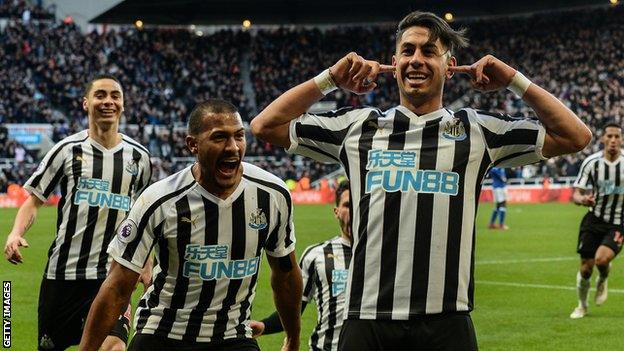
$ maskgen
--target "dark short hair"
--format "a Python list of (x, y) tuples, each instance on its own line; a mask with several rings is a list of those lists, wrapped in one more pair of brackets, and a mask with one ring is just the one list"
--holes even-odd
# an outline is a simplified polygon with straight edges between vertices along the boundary
[(620, 129), (622, 129), (622, 126), (614, 120), (609, 120), (605, 122), (602, 127), (602, 131), (605, 132), (607, 128), (612, 127)]
[(187, 131), (189, 135), (198, 135), (204, 130), (203, 118), (208, 114), (236, 114), (238, 111), (234, 105), (227, 101), (220, 99), (209, 99), (196, 105), (189, 116), (188, 127)]
[(463, 48), (468, 46), (468, 40), (466, 36), (467, 29), (463, 28), (455, 30), (444, 20), (432, 13), (416, 11), (409, 14), (402, 19), (398, 25), (396, 33), (396, 44), (398, 45), (404, 32), (409, 28), (418, 26), (426, 28), (429, 30), (430, 36), (429, 41), (434, 42), (439, 38), (441, 42), (450, 53), (453, 54), (457, 48)]
[(341, 197), (344, 192), (350, 190), (350, 182), (347, 180), (343, 180), (345, 181), (340, 182), (337, 187), (335, 191), (335, 200), (336, 206), (338, 206), (340, 202)]
[(120, 82), (115, 76), (107, 74), (99, 74), (95, 76), (87, 83), (85, 90), (84, 97), (88, 96), (90, 92), (95, 81), (101, 80), (104, 79), (109, 79), (114, 81), (121, 86)]

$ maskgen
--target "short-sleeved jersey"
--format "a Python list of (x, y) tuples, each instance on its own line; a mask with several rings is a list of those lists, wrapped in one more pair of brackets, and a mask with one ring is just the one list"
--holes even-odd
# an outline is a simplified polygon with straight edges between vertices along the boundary
[(151, 173), (150, 155), (144, 147), (122, 134), (122, 142), (109, 150), (88, 136), (88, 131), (85, 130), (61, 140), (47, 153), (34, 173), (25, 184), (24, 188), (44, 202), (58, 185), (61, 193), (58, 209), (56, 229), (56, 236), (48, 252), (48, 260), (44, 274), (44, 278), (65, 280), (105, 279), (110, 263), (106, 250), (116, 228), (126, 215), (135, 199), (149, 184)]
[(618, 225), (623, 224), (624, 214), (624, 155), (620, 155), (616, 161), (610, 163), (604, 156), (604, 152), (600, 151), (591, 155), (585, 159), (573, 186), (576, 188), (593, 191), (595, 198), (595, 206), (589, 208), (590, 212), (607, 223)]
[(351, 259), (351, 243), (339, 236), (322, 243), (306, 248), (300, 260), (304, 288), (303, 301), (315, 300), (317, 311), (317, 322), (309, 341), (310, 350), (337, 351), (340, 331), (343, 323), (345, 294), (348, 275), (348, 269)]
[(372, 108), (338, 111), (321, 115), (304, 114), (290, 123), (291, 152), (343, 165), (351, 183), (353, 251), (347, 294), (347, 319), (381, 319), (406, 320), (418, 315), (471, 310), (473, 305), (474, 226), (478, 197), (484, 175), (490, 166), (510, 167), (541, 161), (545, 130), (535, 119), (523, 119), (466, 109), (453, 113), (447, 109), (441, 109), (419, 117), (402, 105), (385, 112)]
[(141, 299), (135, 315), (135, 328), (138, 334), (152, 334), (172, 339), (196, 342), (210, 342), (236, 338), (251, 338), (251, 329), (248, 325), (262, 251), (274, 257), (284, 257), (294, 250), (295, 239), (292, 218), (292, 200), (284, 182), (273, 175), (251, 164), (242, 163), (243, 176), (235, 191), (226, 199), (221, 199), (206, 191), (194, 178), (190, 167), (153, 184), (141, 195), (120, 227), (107, 250), (116, 262), (139, 273), (154, 247), (156, 258), (153, 284)]
[(492, 184), (493, 188), (502, 188), (506, 187), (507, 178), (506, 177), (505, 170), (502, 168), (495, 167), (491, 168), (489, 173), (492, 180)]

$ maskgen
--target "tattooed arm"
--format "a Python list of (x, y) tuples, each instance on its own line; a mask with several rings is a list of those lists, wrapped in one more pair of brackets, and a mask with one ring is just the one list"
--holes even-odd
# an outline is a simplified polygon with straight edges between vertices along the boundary
[(22, 262), (22, 256), (19, 250), (19, 246), (28, 247), (28, 243), (23, 237), (28, 229), (31, 227), (35, 220), (38, 209), (43, 203), (36, 195), (30, 195), (28, 199), (23, 203), (19, 210), (15, 219), (12, 231), (8, 235), (4, 251), (6, 259), (13, 264), (17, 264)]

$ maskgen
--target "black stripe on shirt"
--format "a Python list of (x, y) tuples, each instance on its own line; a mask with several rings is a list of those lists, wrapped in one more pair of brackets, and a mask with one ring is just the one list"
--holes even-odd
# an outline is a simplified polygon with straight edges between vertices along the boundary
[(471, 125), (466, 111), (462, 110), (453, 115), (457, 118), (459, 118), (465, 127), (466, 137), (464, 140), (455, 142), (452, 171), (459, 175), (458, 194), (449, 198), (448, 221), (447, 225), (448, 229), (447, 241), (443, 303), (442, 311), (452, 311), (456, 309), (459, 280), (459, 267), (463, 221), (465, 184), (465, 175), (469, 160), (471, 148)]
[[(200, 332), (204, 315), (209, 308), (214, 296), (217, 280), (203, 280), (199, 300), (196, 306), (191, 312), (189, 318), (188, 325), (183, 336), (183, 341), (188, 341), (195, 342)], [(217, 245), (219, 232), (219, 208), (217, 204), (202, 196), (205, 221), (204, 241), (204, 245)]]
[[(394, 296), (393, 292), (396, 278), (397, 256), (399, 242), (400, 214), (402, 193), (399, 190), (394, 192), (386, 192), (385, 197), (383, 217), (383, 225), (381, 249), (380, 268), (381, 274), (379, 280), (379, 292), (377, 302), (377, 309), (380, 311), (392, 311), (394, 301)], [(394, 113), (394, 122), (393, 131), (389, 138), (388, 150), (403, 150), (405, 146), (406, 133), (409, 129), (410, 123), (410, 119), (398, 110)], [(394, 182), (399, 182), (398, 177)]]
[[(102, 215), (106, 215), (108, 211), (97, 206), (93, 206), (89, 205), (87, 217), (86, 227), (83, 233), (76, 270), (76, 279), (82, 280), (86, 278), (86, 272), (94, 234), (99, 214), (102, 210)], [(93, 155), (92, 160), (92, 172), (91, 179), (102, 179), (103, 171), (103, 152), (92, 146)]]
[[(98, 279), (105, 279), (106, 275), (106, 268), (108, 259), (107, 248), (111, 240), (115, 234), (116, 227), (119, 214), (119, 210), (110, 208), (108, 210), (108, 215), (105, 228), (103, 235), (104, 236), (98, 262)], [(111, 191), (117, 194), (121, 193), (122, 182), (123, 178), (122, 174), (123, 170), (123, 150), (119, 150), (113, 154), (113, 171), (114, 177), (111, 186)]]
[(480, 126), (484, 134), (485, 140), (489, 148), (492, 149), (510, 145), (535, 145), (538, 137), (539, 131), (535, 129), (513, 129), (503, 134), (498, 134), (489, 130), (484, 126)]
[[(71, 246), (72, 237), (76, 230), (77, 222), (77, 215), (79, 206), (74, 204), (73, 199), (70, 197), (69, 202), (70, 208), (63, 242), (60, 246), (55, 275), (57, 279), (64, 279), (65, 275), (65, 270)], [(79, 179), (82, 174), (82, 157), (83, 153), (81, 145), (80, 144), (72, 146), (72, 168), (73, 184), (72, 189), (69, 193), (71, 197), (75, 196), (76, 191), (79, 181)]]
[(189, 279), (183, 275), (183, 271), (185, 259), (185, 252), (187, 245), (191, 242), (192, 226), (194, 224), (187, 220), (192, 218), (188, 196), (182, 196), (175, 204), (177, 217), (176, 230), (176, 237), (177, 255), (178, 269), (174, 289), (169, 307), (164, 308), (162, 317), (156, 329), (155, 334), (160, 336), (167, 337), (167, 334), (171, 331), (173, 324), (176, 320), (177, 310), (184, 308), (186, 295), (188, 291)]
[[(359, 224), (357, 232), (353, 232), (356, 237), (355, 240), (358, 244), (354, 249), (353, 258), (353, 266), (358, 268), (353, 270), (350, 289), (349, 304), (348, 309), (349, 313), (348, 318), (358, 318), (361, 310), (362, 296), (365, 278), (364, 274), (366, 257), (367, 231), (370, 201), (370, 194), (366, 194), (366, 178), (368, 171), (366, 168), (368, 161), (368, 153), (372, 146), (373, 138), (378, 129), (376, 127), (379, 117), (375, 112), (371, 112), (361, 126), (362, 130), (358, 141), (359, 159), (359, 169), (353, 171), (359, 171), (360, 181), (360, 195), (359, 206), (360, 210), (359, 219)], [(345, 167), (347, 169), (348, 163)]]
[(343, 142), (348, 132), (352, 125), (350, 125), (343, 129), (336, 131), (331, 130), (323, 127), (311, 125), (307, 125), (300, 122), (295, 122), (295, 131), (298, 138), (312, 139), (317, 142), (326, 143), (334, 145), (342, 145)]
[[(619, 194), (617, 191), (612, 194), (613, 198), (609, 219), (610, 219), (609, 223), (614, 224), (616, 223), (616, 210), (618, 206), (619, 202)], [(621, 162), (618, 162), (615, 167), (615, 185), (616, 189), (620, 189), (620, 177), (621, 167), (620, 169)], [(617, 223), (621, 223), (621, 217), (617, 222)]]
[(325, 245), (323, 249), (325, 268), (325, 274), (329, 289), (328, 296), (330, 296), (328, 305), (327, 318), (328, 327), (326, 331), (323, 347), (324, 350), (330, 350), (334, 336), (334, 326), (336, 325), (337, 315), (336, 317), (337, 302), (337, 298), (331, 298), (333, 295), (332, 288), (333, 282), (334, 258), (336, 254), (333, 250), (332, 242), (330, 241)]
[[(424, 193), (417, 193), (417, 199), (416, 230), (414, 242), (414, 268), (412, 272), (410, 315), (425, 314), (429, 276), (429, 268), (431, 248), (432, 224), (434, 201), (434, 194)], [(423, 170), (435, 170), (437, 157), (438, 147), (440, 119), (427, 121), (423, 129), (421, 151), (419, 156), (420, 162), (418, 169)]]
[(137, 317), (137, 325), (136, 329), (138, 333), (144, 328), (150, 315), (151, 315), (150, 309), (154, 308), (158, 305), (160, 294), (166, 282), (166, 278), (169, 274), (169, 255), (168, 240), (162, 236), (164, 228), (165, 222), (163, 220), (154, 230), (154, 235), (158, 243), (159, 249), (159, 253), (157, 257), (157, 263), (161, 270), (153, 280), (153, 289), (149, 295), (142, 298), (139, 303), (139, 307), (143, 309)]
[[(598, 193), (602, 200), (600, 212), (600, 218), (603, 218), (603, 220), (607, 219), (606, 211), (607, 209), (607, 204), (610, 196), (606, 195), (600, 196), (601, 193), (600, 188)], [(605, 162), (603, 162), (604, 166), (603, 179), (603, 181), (608, 181), (610, 177), (610, 166)]]
[[(246, 227), (247, 225), (245, 213), (245, 195), (243, 192), (232, 204), (232, 238), (230, 246), (230, 260), (240, 260), (245, 258), (246, 238)], [(234, 279), (230, 278), (226, 295), (222, 303), (221, 309), (217, 312), (212, 335), (211, 341), (220, 341), (224, 339), (224, 334), (227, 329), (227, 324), (229, 320), (229, 313), (236, 301), (236, 297), (242, 284), (243, 279)], [(237, 325), (237, 333), (240, 333), (239, 329)], [(250, 289), (253, 287), (250, 284)]]

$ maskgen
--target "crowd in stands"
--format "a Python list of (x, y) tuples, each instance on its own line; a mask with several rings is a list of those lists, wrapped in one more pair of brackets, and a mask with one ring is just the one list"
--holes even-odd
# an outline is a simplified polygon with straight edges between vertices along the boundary
[[(185, 166), (191, 158), (184, 144), (184, 128), (189, 111), (196, 102), (211, 97), (225, 98), (237, 105), (246, 123), (257, 112), (288, 88), (313, 77), (351, 50), (365, 57), (390, 64), (394, 48), (394, 25), (339, 27), (318, 29), (285, 27), (250, 31), (222, 30), (200, 36), (191, 31), (179, 29), (126, 29), (84, 33), (69, 21), (24, 21), (22, 14), (28, 9), (32, 18), (49, 18), (50, 14), (21, 0), (0, 0), (0, 17), (9, 17), (8, 25), (0, 31), (0, 123), (48, 123), (54, 126), (52, 139), (56, 141), (86, 127), (86, 119), (81, 102), (85, 81), (99, 72), (118, 76), (124, 89), (126, 106), (122, 130), (148, 147), (155, 159), (155, 179), (161, 178)], [(565, 12), (539, 14), (529, 17), (484, 20), (452, 24), (456, 27), (467, 26), (471, 46), (455, 53), (460, 64), (470, 63), (491, 52), (561, 99), (596, 132), (608, 118), (620, 123), (624, 110), (624, 19), (622, 6), (571, 13)], [(305, 173), (314, 181), (337, 168), (287, 155), (283, 149), (261, 142), (248, 133), (247, 155), (256, 163), (285, 179), (298, 179)], [(485, 94), (474, 91), (465, 77), (457, 76), (446, 84), (444, 104), (456, 108), (466, 106), (518, 116), (531, 114), (531, 110), (511, 93), (505, 91)], [(337, 107), (371, 105), (387, 110), (399, 101), (396, 83), (391, 74), (381, 75), (375, 91), (361, 97), (339, 90), (327, 97), (336, 101)], [(585, 155), (598, 150), (598, 142), (580, 154), (561, 157), (528, 168), (520, 173), (526, 176), (575, 176)], [(255, 92), (255, 102), (243, 93), (244, 84), (250, 84)]]

